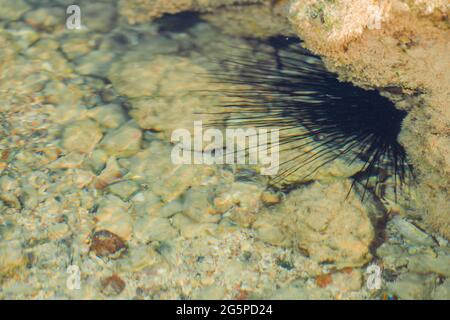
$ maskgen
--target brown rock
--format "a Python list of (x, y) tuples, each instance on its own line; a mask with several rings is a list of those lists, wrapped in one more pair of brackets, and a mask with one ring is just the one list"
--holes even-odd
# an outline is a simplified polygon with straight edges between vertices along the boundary
[(100, 291), (105, 295), (108, 296), (112, 296), (119, 295), (124, 289), (126, 285), (124, 281), (118, 276), (118, 275), (114, 274), (112, 276), (104, 278), (101, 281), (101, 287)]
[(90, 250), (100, 257), (108, 257), (113, 259), (121, 257), (127, 250), (126, 245), (122, 239), (118, 236), (106, 230), (101, 230), (94, 233), (92, 237)]

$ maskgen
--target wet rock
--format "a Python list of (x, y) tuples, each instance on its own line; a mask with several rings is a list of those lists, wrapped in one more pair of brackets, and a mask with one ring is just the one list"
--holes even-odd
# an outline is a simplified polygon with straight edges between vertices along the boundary
[(332, 299), (331, 293), (327, 290), (320, 288), (311, 288), (306, 285), (303, 281), (296, 281), (285, 287), (279, 289), (274, 293), (270, 299), (277, 300), (325, 300)]
[(93, 51), (83, 56), (76, 60), (77, 68), (77, 72), (82, 75), (94, 75), (104, 77), (106, 77), (112, 62), (116, 55), (112, 52), (98, 51)]
[(259, 211), (262, 204), (260, 199), (263, 189), (262, 187), (254, 184), (239, 182), (234, 182), (227, 190), (220, 192), (214, 200), (214, 206), (217, 213), (224, 213), (228, 211), (230, 214), (230, 219), (242, 227), (249, 227), (256, 219), (256, 215)]
[(30, 9), (30, 6), (23, 0), (0, 0), (0, 19), (3, 20), (9, 21), (18, 20), (24, 13)]
[(70, 60), (73, 60), (87, 54), (94, 48), (94, 44), (92, 40), (86, 37), (85, 35), (76, 36), (72, 34), (68, 37), (63, 39), (61, 45), (61, 49)]
[(282, 246), (288, 246), (291, 242), (287, 235), (282, 227), (280, 227), (281, 222), (278, 215), (274, 215), (269, 213), (262, 213), (264, 214), (258, 215), (257, 219), (252, 226), (253, 229), (255, 229), (257, 238), (265, 242), (273, 245)]
[(354, 269), (349, 268), (339, 272), (333, 273), (332, 278), (332, 282), (331, 286), (338, 289), (341, 292), (345, 292), (356, 291), (360, 290), (363, 284), (363, 276), (361, 271)]
[(92, 168), (95, 172), (100, 172), (105, 166), (109, 158), (107, 154), (104, 150), (99, 149), (95, 149), (90, 155), (88, 159), (87, 158), (87, 162)]
[[(351, 182), (340, 182), (328, 183), (316, 182), (307, 187), (293, 191), (287, 196), (286, 200), (279, 205), (267, 210), (273, 214), (274, 218), (272, 223), (283, 230), (286, 238), (293, 242), (294, 246), (311, 257), (314, 261), (331, 263), (340, 268), (364, 265), (371, 257), (369, 247), (374, 237), (374, 231), (370, 217), (378, 214), (377, 208), (367, 199), (362, 203), (360, 196), (356, 194), (353, 189), (347, 197)], [(273, 231), (275, 236), (280, 232)], [(275, 238), (278, 243), (280, 239)]]
[(214, 172), (210, 167), (206, 166), (184, 165), (175, 165), (170, 161), (171, 157), (171, 146), (156, 140), (151, 142), (148, 147), (120, 164), (130, 171), (124, 177), (139, 182), (146, 183), (150, 183), (151, 191), (167, 203), (180, 197), (189, 187), (196, 186), (203, 184)]
[(0, 278), (18, 268), (25, 266), (27, 261), (26, 256), (23, 250), (20, 241), (2, 241), (0, 244)]
[[(43, 93), (47, 102), (58, 106), (57, 112), (55, 114), (52, 119), (53, 119), (58, 123), (67, 123), (68, 121), (72, 121), (80, 119), (85, 109), (82, 103), (83, 91), (78, 85), (72, 84), (67, 84), (59, 81), (49, 81), (46, 85)], [(58, 47), (54, 48), (52, 44), (49, 44), (49, 50), (57, 50)]]
[(167, 269), (168, 267), (165, 263), (161, 255), (153, 248), (145, 244), (133, 247), (130, 247), (128, 252), (127, 257), (125, 257), (119, 262), (118, 267), (119, 270), (127, 272), (138, 272), (145, 268), (155, 266), (159, 266)]
[(124, 241), (117, 235), (106, 230), (101, 230), (95, 232), (92, 237), (90, 249), (98, 256), (101, 257), (118, 258), (122, 256), (126, 252), (127, 248)]
[(81, 166), (85, 159), (85, 155), (82, 154), (77, 152), (71, 152), (59, 158), (55, 161), (49, 164), (48, 167), (52, 169), (68, 169), (77, 168), (81, 167)]
[(180, 201), (178, 200), (173, 200), (165, 205), (159, 210), (159, 214), (160, 216), (165, 218), (169, 218), (185, 209), (185, 205)]
[(126, 116), (121, 106), (114, 104), (109, 104), (111, 105), (106, 105), (93, 108), (88, 111), (88, 116), (92, 118), (102, 126), (109, 129), (114, 129), (126, 122)]
[[(201, 85), (205, 86), (205, 81), (199, 83), (199, 74), (205, 74), (205, 70), (193, 64), (187, 59), (170, 56), (154, 55), (149, 54), (144, 47), (142, 51), (132, 52), (126, 55), (119, 61), (113, 64), (108, 75), (109, 78), (118, 92), (130, 98), (150, 97), (158, 94), (166, 96), (173, 96), (173, 93), (181, 94), (191, 92), (196, 89), (201, 89)], [(149, 101), (162, 102), (161, 100), (155, 99)], [(160, 86), (163, 85), (164, 89)]]
[(88, 153), (92, 151), (95, 147), (102, 137), (102, 133), (97, 123), (91, 120), (80, 120), (82, 121), (77, 121), (67, 126), (64, 130), (62, 138), (62, 147), (70, 151), (76, 151), (82, 153)]
[(55, 224), (48, 227), (47, 234), (49, 239), (52, 240), (58, 240), (68, 236), (69, 232), (69, 226), (65, 223), (57, 223), (59, 224)]
[(155, 217), (149, 216), (142, 216), (137, 219), (134, 228), (134, 237), (144, 243), (151, 241), (164, 241), (172, 239), (178, 236), (178, 232), (170, 223), (168, 219), (164, 218)]
[(225, 293), (226, 295), (226, 289), (222, 286), (216, 285), (212, 285), (200, 289), (193, 295), (193, 299), (196, 300), (219, 300), (224, 299)]
[(106, 135), (101, 143), (101, 147), (110, 155), (113, 155), (119, 157), (129, 157), (135, 154), (140, 150), (140, 146), (142, 137), (142, 131), (130, 124), (126, 124), (110, 132)]
[(109, 157), (106, 163), (106, 167), (105, 167), (97, 178), (95, 182), (95, 187), (98, 189), (104, 189), (105, 187), (122, 178), (123, 175), (120, 167), (115, 157)]
[(398, 231), (398, 233), (402, 235), (407, 242), (412, 243), (430, 246), (434, 245), (434, 242), (431, 237), (410, 222), (403, 218), (399, 216), (395, 216), (389, 223)]
[(443, 283), (436, 288), (433, 297), (433, 299), (438, 300), (450, 300), (450, 279), (446, 279)]
[(387, 284), (388, 288), (392, 292), (401, 299), (410, 300), (417, 300), (430, 299), (432, 291), (435, 285), (436, 277), (432, 275), (420, 275), (412, 273), (403, 273), (393, 282)]
[(267, 206), (277, 204), (281, 201), (281, 197), (277, 194), (267, 191), (264, 191), (261, 195), (261, 201)]
[(95, 177), (93, 173), (87, 170), (75, 169), (73, 170), (74, 174), (73, 181), (76, 186), (80, 189), (84, 188), (85, 187), (91, 183)]
[(386, 243), (383, 243), (377, 250), (377, 256), (383, 259), (383, 262), (386, 267), (392, 269), (396, 269), (408, 265), (408, 258), (406, 250), (402, 246), (398, 245), (394, 245)]
[(0, 190), (3, 192), (12, 192), (14, 193), (18, 190), (19, 184), (18, 180), (6, 175), (0, 177)]
[(21, 209), (21, 204), (17, 196), (10, 192), (4, 192), (0, 194), (0, 200), (5, 204), (10, 207), (18, 209)]
[(57, 27), (63, 28), (65, 25), (65, 19), (66, 15), (63, 9), (58, 7), (50, 8), (41, 8), (28, 12), (25, 16), (25, 21), (34, 28), (38, 30), (43, 30), (50, 31)]
[(135, 182), (131, 181), (120, 181), (122, 182), (115, 183), (109, 186), (108, 190), (113, 194), (119, 196), (122, 200), (126, 201), (135, 193), (139, 190), (139, 187)]
[(186, 216), (183, 214), (176, 214), (172, 219), (172, 223), (176, 228), (180, 230), (181, 236), (186, 239), (190, 239), (200, 237), (209, 236), (215, 234), (219, 226), (215, 223), (199, 223)]
[(446, 253), (442, 251), (437, 254), (433, 252), (430, 251), (422, 253), (419, 253), (408, 257), (408, 269), (416, 273), (422, 274), (435, 273), (446, 277), (450, 277), (450, 253)]
[(184, 214), (194, 220), (198, 222), (205, 223), (217, 223), (220, 219), (220, 215), (215, 215), (211, 214), (212, 210), (213, 210), (211, 204), (208, 199), (211, 195), (210, 190), (206, 189), (190, 189), (184, 194), (185, 200), (184, 204), (185, 206)]
[(155, 217), (159, 216), (160, 211), (163, 206), (163, 202), (161, 201), (160, 196), (155, 195), (152, 191), (148, 190), (146, 191), (137, 193), (131, 200), (134, 205), (137, 215), (142, 216), (146, 216), (146, 215)]
[(116, 18), (116, 12), (115, 5), (110, 3), (106, 3), (96, 2), (83, 7), (83, 12), (82, 10), (83, 18), (83, 23), (86, 25), (88, 29), (101, 32), (106, 32), (111, 30), (114, 26)]
[(106, 230), (113, 233), (118, 235), (121, 238), (127, 241), (130, 240), (133, 226), (132, 219), (128, 211), (129, 205), (121, 200), (121, 199), (113, 195), (108, 195), (101, 200), (99, 206), (98, 210), (95, 217), (97, 221), (96, 230)]
[(101, 288), (100, 289), (100, 290), (104, 295), (109, 296), (115, 296), (120, 294), (124, 289), (126, 285), (124, 281), (116, 274), (113, 274), (113, 275), (102, 279), (100, 283)]

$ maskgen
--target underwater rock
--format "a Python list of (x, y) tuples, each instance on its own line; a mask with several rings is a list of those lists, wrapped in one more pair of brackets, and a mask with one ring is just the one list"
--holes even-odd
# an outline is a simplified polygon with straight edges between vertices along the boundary
[(433, 299), (440, 300), (450, 300), (450, 279), (446, 279), (442, 284), (436, 287), (433, 297)]
[(383, 259), (383, 263), (386, 268), (395, 270), (407, 266), (408, 262), (408, 258), (407, 254), (406, 249), (399, 245), (384, 243), (376, 250), (377, 256)]
[(154, 217), (146, 215), (137, 218), (133, 228), (134, 232), (134, 237), (143, 243), (147, 243), (149, 241), (166, 241), (174, 238), (178, 235), (178, 231), (172, 226), (167, 218)]
[(116, 55), (112, 52), (104, 51), (93, 51), (79, 58), (75, 62), (77, 66), (76, 70), (79, 74), (84, 75), (95, 75), (101, 77), (106, 77), (111, 66), (111, 64)]
[(287, 286), (279, 289), (270, 297), (270, 299), (277, 300), (327, 300), (332, 299), (331, 293), (327, 290), (320, 288), (312, 288), (307, 286), (303, 281), (299, 280), (300, 281), (295, 281)]
[(159, 210), (159, 214), (160, 216), (165, 218), (169, 218), (185, 209), (185, 204), (181, 201), (178, 199), (171, 201), (165, 205)]
[(158, 217), (161, 209), (164, 205), (160, 197), (156, 195), (150, 190), (145, 190), (145, 191), (137, 193), (131, 200), (134, 206), (136, 214), (142, 216), (148, 215), (149, 216)]
[(140, 150), (140, 146), (142, 137), (142, 131), (134, 126), (132, 123), (128, 123), (106, 134), (100, 145), (100, 147), (106, 151), (109, 155), (119, 157), (129, 157), (135, 154)]
[(115, 4), (109, 3), (96, 2), (94, 3), (89, 3), (89, 5), (83, 6), (82, 13), (83, 18), (83, 23), (87, 28), (89, 30), (101, 32), (106, 32), (112, 30), (115, 24), (116, 17), (116, 13)]
[[(287, 36), (294, 35), (293, 30), (287, 18), (288, 1), (260, 1), (263, 3), (229, 6), (222, 7), (215, 10), (211, 13), (202, 14), (201, 18), (218, 27), (225, 33), (233, 36), (267, 38), (273, 36), (278, 36), (282, 35)], [(233, 21), (233, 23), (228, 22)]]
[(415, 273), (422, 274), (435, 273), (442, 276), (450, 277), (450, 252), (444, 252), (443, 250), (436, 253), (432, 252), (428, 251), (429, 252), (415, 254), (408, 257), (408, 269)]
[(61, 143), (62, 147), (69, 151), (74, 151), (82, 153), (90, 153), (101, 139), (103, 135), (97, 123), (91, 120), (80, 120), (82, 121), (77, 121), (67, 126), (64, 130)]
[(68, 235), (70, 230), (68, 225), (65, 223), (56, 223), (58, 224), (54, 224), (48, 227), (47, 234), (49, 239), (52, 240), (59, 240), (63, 238)]
[(100, 106), (90, 109), (88, 112), (88, 116), (95, 120), (102, 126), (108, 129), (114, 129), (118, 127), (124, 123), (127, 119), (123, 109), (120, 105), (114, 104), (109, 104), (107, 105)]
[(204, 117), (200, 113), (205, 114), (217, 104), (218, 97), (204, 94), (205, 90), (213, 89), (214, 85), (208, 83), (207, 70), (195, 64), (188, 59), (166, 55), (149, 56), (147, 52), (143, 58), (139, 51), (126, 54), (120, 61), (113, 64), (108, 74), (109, 78), (119, 93), (130, 98), (131, 106), (129, 114), (139, 125), (143, 129), (150, 129), (156, 131), (161, 131), (164, 137), (169, 138), (174, 129), (184, 128), (192, 132), (194, 120), (200, 120)]
[(130, 60), (127, 55), (123, 57), (117, 62), (113, 63), (109, 71), (108, 76), (115, 88), (121, 95), (124, 95), (130, 98), (135, 98), (145, 96), (150, 96), (157, 93), (157, 86), (160, 77), (165, 70), (164, 64), (162, 65), (157, 61), (160, 60), (152, 56), (152, 59), (147, 58), (147, 60), (135, 60), (135, 55), (132, 55)]
[(0, 12), (0, 20), (12, 21), (17, 20), (27, 11), (32, 8), (27, 4), (27, 2), (23, 0), (0, 0), (0, 6), (2, 9)]
[(134, 194), (139, 190), (139, 187), (135, 182), (127, 180), (128, 181), (121, 181), (113, 184), (108, 187), (108, 191), (113, 194), (119, 196), (122, 200), (126, 201)]
[(106, 163), (105, 167), (100, 174), (96, 179), (95, 183), (95, 187), (98, 189), (102, 189), (116, 181), (122, 178), (123, 175), (120, 167), (115, 157), (109, 157)]
[(109, 158), (107, 154), (104, 150), (100, 149), (95, 149), (90, 155), (86, 162), (87, 162), (94, 172), (100, 172), (105, 166)]
[(96, 230), (106, 230), (117, 235), (126, 241), (130, 240), (132, 235), (133, 223), (130, 213), (128, 212), (129, 206), (128, 204), (124, 202), (119, 198), (113, 195), (108, 195), (100, 201), (98, 210), (95, 216), (97, 222), (96, 226)]
[(234, 182), (229, 187), (225, 187), (224, 190), (217, 191), (217, 195), (214, 199), (214, 214), (222, 214), (226, 212), (229, 212), (231, 220), (243, 227), (248, 227), (256, 220), (256, 216), (261, 207), (261, 195), (263, 191), (263, 187), (260, 185), (241, 182)]
[(450, 126), (449, 96), (450, 70), (450, 35), (448, 31), (448, 2), (439, 0), (423, 1), (391, 0), (378, 3), (368, 0), (330, 1), (320, 0), (302, 1), (292, 1), (289, 17), (305, 46), (314, 52), (321, 55), (329, 68), (337, 72), (342, 79), (349, 80), (363, 87), (382, 88), (397, 88), (397, 93), (389, 96), (397, 102), (396, 107), (409, 112), (403, 123), (399, 139), (406, 151), (416, 172), (417, 184), (411, 186), (419, 196), (412, 199), (428, 223), (445, 237), (450, 238), (450, 211), (445, 209), (449, 207), (450, 191), (450, 142), (447, 130)]
[(402, 235), (406, 241), (415, 244), (419, 244), (427, 246), (435, 245), (433, 239), (427, 234), (405, 219), (399, 216), (395, 216), (389, 223), (391, 225), (396, 229), (398, 233)]
[(184, 203), (184, 214), (195, 221), (202, 223), (217, 223), (220, 219), (220, 215), (211, 215), (212, 209), (211, 203), (207, 200), (211, 197), (211, 192), (209, 188), (203, 188), (201, 189), (190, 189), (185, 192), (184, 197), (185, 198)]
[(224, 287), (222, 286), (216, 285), (212, 285), (202, 288), (194, 293), (192, 299), (197, 300), (219, 300), (224, 299), (224, 298), (226, 291)]
[(331, 288), (335, 288), (342, 292), (346, 292), (357, 291), (361, 290), (363, 283), (363, 275), (360, 270), (349, 268), (342, 270), (344, 271), (333, 273), (332, 276), (332, 282), (330, 285)]
[(116, 274), (112, 274), (114, 275), (101, 279), (100, 284), (101, 287), (100, 290), (104, 295), (109, 296), (115, 296), (120, 294), (124, 289), (126, 285), (124, 281)]
[[(300, 252), (306, 252), (314, 261), (331, 263), (339, 267), (356, 266), (361, 266), (370, 260), (371, 256), (369, 248), (374, 238), (374, 229), (370, 220), (377, 215), (377, 208), (367, 200), (363, 202), (354, 189), (349, 191), (351, 183), (346, 181), (327, 184), (316, 182), (306, 187), (292, 191), (281, 204), (266, 210), (265, 218), (269, 219), (269, 212), (274, 216), (272, 229), (267, 226), (268, 222), (259, 224), (257, 219), (254, 226), (261, 228), (258, 233), (262, 239), (266, 237), (283, 245), (290, 241)], [(272, 232), (270, 236), (261, 235), (264, 230)]]
[(121, 163), (129, 171), (125, 177), (127, 179), (132, 179), (140, 183), (144, 183), (149, 184), (152, 193), (158, 196), (167, 203), (178, 198), (182, 194), (190, 187), (201, 185), (209, 177), (214, 174), (214, 170), (207, 166), (183, 165), (175, 165), (170, 161), (171, 157), (171, 149), (170, 145), (159, 141), (152, 141), (148, 147), (127, 160), (126, 162)]
[(70, 35), (70, 37), (64, 38), (61, 44), (61, 49), (70, 60), (73, 60), (80, 57), (85, 55), (93, 50), (95, 45), (95, 38), (90, 38), (83, 34), (84, 35)]
[(90, 248), (97, 256), (101, 257), (118, 258), (122, 256), (126, 252), (127, 248), (123, 240), (118, 236), (108, 231), (104, 230), (100, 230), (95, 232), (92, 236)]
[(167, 264), (165, 264), (162, 256), (156, 252), (154, 248), (145, 244), (134, 246), (129, 248), (127, 256), (120, 260), (118, 264), (118, 270), (126, 272), (138, 272), (145, 268), (155, 266), (160, 266), (163, 268), (168, 268)]
[(80, 168), (85, 159), (85, 155), (82, 154), (78, 152), (71, 152), (66, 155), (63, 156), (52, 162), (48, 165), (48, 168), (53, 169), (63, 169)]
[(263, 211), (257, 218), (255, 222), (253, 223), (252, 228), (255, 229), (257, 238), (265, 242), (273, 245), (282, 246), (287, 246), (291, 244), (291, 240), (284, 230), (281, 226), (282, 222), (279, 215), (273, 214)]
[(176, 228), (180, 230), (181, 236), (185, 239), (199, 238), (207, 236), (214, 234), (218, 227), (217, 223), (200, 223), (181, 213), (176, 215), (172, 219), (172, 223)]
[(387, 284), (388, 289), (401, 299), (407, 300), (430, 299), (434, 285), (435, 285), (436, 277), (432, 275), (420, 275), (412, 273), (403, 273), (393, 282)]
[(214, 8), (218, 8), (227, 5), (257, 3), (262, 2), (270, 2), (266, 0), (203, 0), (199, 1), (193, 0), (174, 0), (170, 1), (162, 0), (119, 0), (119, 13), (127, 19), (128, 23), (133, 24), (139, 23), (152, 20), (161, 16), (164, 14), (172, 14), (184, 11), (190, 11), (194, 10), (203, 11), (209, 11)]
[(11, 272), (15, 269), (25, 266), (27, 262), (26, 256), (22, 248), (20, 241), (13, 240), (11, 241), (2, 241), (0, 244), (0, 278)]
[(54, 7), (56, 8), (41, 8), (28, 12), (25, 16), (25, 22), (32, 26), (34, 28), (38, 30), (44, 30), (51, 31), (56, 28), (64, 26), (65, 13), (62, 8)]

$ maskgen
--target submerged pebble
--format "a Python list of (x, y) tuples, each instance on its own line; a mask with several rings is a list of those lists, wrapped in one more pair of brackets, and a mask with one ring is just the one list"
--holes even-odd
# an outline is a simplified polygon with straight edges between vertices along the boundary
[(127, 249), (125, 244), (123, 240), (118, 236), (108, 231), (104, 230), (101, 230), (94, 233), (91, 240), (91, 244), (90, 248), (97, 256), (102, 257), (117, 258), (123, 255)]
[(62, 147), (66, 149), (66, 150), (75, 151), (83, 153), (90, 153), (94, 149), (97, 144), (102, 138), (102, 132), (100, 128), (96, 122), (89, 120), (81, 120), (83, 121), (78, 121), (71, 124), (65, 128), (63, 133), (62, 140)]

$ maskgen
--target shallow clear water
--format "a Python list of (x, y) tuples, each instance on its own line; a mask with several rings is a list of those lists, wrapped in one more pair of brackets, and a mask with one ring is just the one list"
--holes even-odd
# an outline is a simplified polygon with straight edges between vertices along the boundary
[(267, 41), (230, 36), (191, 13), (163, 17), (154, 21), (130, 25), (118, 10), (116, 2), (81, 2), (81, 29), (76, 29), (76, 20), (68, 20), (66, 1), (30, 1), (9, 2), (0, 15), (0, 135), (0, 299), (106, 299), (382, 299), (416, 286), (424, 297), (434, 297), (448, 288), (448, 261), (450, 254), (449, 244), (402, 216), (386, 218), (386, 211), (403, 210), (389, 196), (389, 182), (382, 202), (373, 194), (362, 201), (358, 187), (349, 191), (354, 170), (343, 162), (336, 161), (308, 181), (299, 181), (288, 191), (268, 187), (268, 176), (260, 175), (258, 166), (227, 164), (180, 164), (174, 161), (173, 133), (177, 131), (193, 136), (195, 123), (211, 121), (211, 113), (226, 101), (233, 101), (237, 85), (215, 78), (218, 66), (228, 74), (239, 75), (239, 66), (225, 62), (230, 57), (249, 57), (265, 66), (276, 65), (276, 51)]

